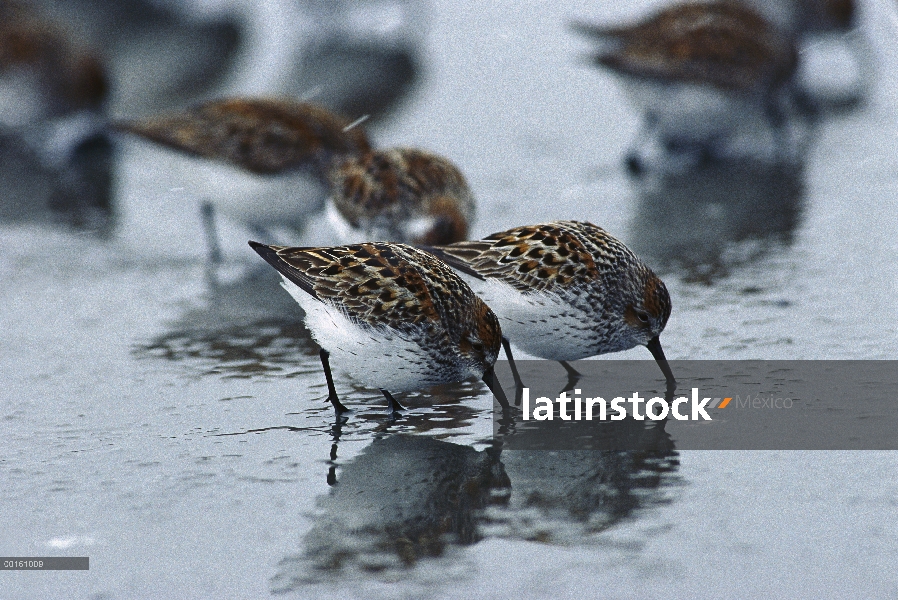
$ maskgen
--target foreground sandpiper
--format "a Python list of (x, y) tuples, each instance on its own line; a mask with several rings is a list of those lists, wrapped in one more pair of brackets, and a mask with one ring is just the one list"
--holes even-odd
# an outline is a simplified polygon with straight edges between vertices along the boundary
[(561, 362), (574, 380), (579, 374), (566, 362), (595, 355), (621, 351), (640, 345), (648, 347), (671, 386), (676, 384), (658, 338), (667, 323), (671, 310), (670, 296), (663, 282), (625, 245), (602, 229), (588, 222), (560, 221), (516, 228), (493, 234), (479, 241), (466, 241), (430, 249), (437, 256), (459, 271), (477, 294), (495, 311), (509, 340), (528, 353), (538, 357)]
[(284, 287), (306, 312), (305, 323), (322, 349), (320, 355), (327, 382), (330, 400), (338, 416), (347, 410), (338, 399), (330, 367), (331, 355), (339, 367), (365, 386), (380, 389), (388, 401), (391, 415), (402, 408), (389, 392), (414, 390), (438, 384), (462, 381), (473, 376), (483, 379), (504, 406), (508, 403), (496, 379), (493, 367), (500, 349), (502, 336), (498, 318), (451, 269), (428, 253), (408, 245), (391, 243), (366, 243), (358, 245), (314, 248), (290, 248), (249, 241), (250, 246), (281, 274)]

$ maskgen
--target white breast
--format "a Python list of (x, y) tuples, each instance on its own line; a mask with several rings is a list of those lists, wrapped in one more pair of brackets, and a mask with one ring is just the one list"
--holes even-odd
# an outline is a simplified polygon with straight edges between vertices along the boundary
[(483, 299), (499, 318), (503, 334), (516, 346), (533, 356), (553, 360), (576, 360), (596, 354), (595, 342), (590, 327), (589, 316), (554, 294), (523, 294), (511, 286), (498, 280), (483, 281), (461, 274), (475, 293)]
[(411, 391), (457, 379), (435, 369), (420, 345), (408, 337), (386, 328), (365, 327), (351, 321), (342, 310), (319, 301), (284, 277), (282, 285), (300, 305), (306, 313), (305, 323), (316, 342), (330, 353), (330, 365), (334, 371), (343, 373), (364, 386), (377, 389), (382, 388), (392, 392)]
[(178, 157), (179, 181), (196, 197), (212, 202), (221, 212), (238, 221), (259, 227), (278, 226), (301, 228), (309, 217), (323, 208), (326, 191), (323, 185), (309, 173), (301, 172), (273, 175), (258, 175), (221, 162), (191, 157)]

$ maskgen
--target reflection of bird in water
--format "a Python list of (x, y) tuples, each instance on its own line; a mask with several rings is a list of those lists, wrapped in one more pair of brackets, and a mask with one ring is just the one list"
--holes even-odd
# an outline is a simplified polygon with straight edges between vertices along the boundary
[(526, 450), (503, 450), (497, 443), (480, 452), (469, 447), (427, 437), (398, 434), (374, 439), (359, 456), (335, 469), (336, 445), (332, 448), (328, 494), (319, 498), (311, 529), (304, 538), (302, 554), (282, 559), (273, 587), (282, 592), (337, 578), (370, 578), (374, 572), (389, 580), (399, 574), (412, 578), (409, 569), (425, 559), (436, 559), (428, 565), (428, 573), (453, 570), (452, 546), (469, 545), (494, 537), (572, 544), (591, 543), (590, 534), (607, 529), (641, 509), (662, 502), (679, 464), (669, 438), (643, 450), (628, 452), (577, 450), (554, 452)]
[(794, 159), (800, 149), (802, 135), (792, 127), (790, 83), (797, 64), (796, 51), (791, 39), (750, 8), (732, 1), (680, 3), (666, 8), (637, 24), (622, 27), (575, 24), (576, 30), (598, 42), (594, 57), (596, 63), (617, 73), (634, 101), (644, 112), (645, 125), (640, 141), (627, 157), (627, 167), (636, 174), (646, 170), (674, 171), (687, 169), (703, 161), (747, 156), (777, 162)]
[(731, 269), (743, 263), (754, 260), (780, 246), (789, 244), (800, 219), (804, 187), (803, 170), (792, 165), (786, 166), (744, 161), (707, 165), (688, 174), (670, 175), (646, 182), (638, 187), (639, 200), (630, 235), (634, 248), (664, 272), (683, 274), (687, 280), (710, 282), (729, 273)]
[(477, 526), (479, 512), (494, 499), (493, 490), (508, 488), (508, 480), (494, 450), (477, 451), (469, 447), (419, 436), (392, 435), (374, 439), (359, 456), (339, 468), (334, 485), (329, 494), (319, 499), (319, 510), (311, 530), (304, 538), (302, 556), (284, 558), (274, 585), (284, 591), (339, 575), (370, 577), (371, 573), (388, 573), (414, 566), (421, 559), (441, 556), (450, 544), (472, 544), (483, 537)]
[(671, 483), (679, 464), (676, 453), (668, 436), (655, 447), (642, 451), (568, 450), (553, 452), (538, 450), (503, 450), (501, 460), (511, 484), (511, 493), (505, 506), (491, 508), (484, 520), (493, 536), (559, 543), (575, 544), (587, 541), (589, 535), (606, 530), (633, 514), (635, 510), (663, 502), (665, 486)]
[(104, 63), (56, 23), (22, 3), (5, 0), (0, 3), (0, 160), (0, 217), (4, 220), (50, 218), (93, 230), (105, 230), (111, 222), (111, 144), (105, 134), (105, 105), (108, 89)]
[(313, 248), (287, 248), (250, 242), (251, 247), (282, 275), (284, 287), (306, 312), (306, 325), (322, 348), (320, 355), (329, 389), (329, 400), (338, 416), (347, 410), (338, 399), (331, 372), (329, 359), (332, 354), (339, 369), (352, 373), (354, 379), (371, 388), (380, 389), (388, 401), (391, 415), (401, 408), (388, 390), (409, 391), (443, 383), (459, 382), (472, 377), (482, 378), (504, 406), (508, 404), (495, 377), (494, 366), (500, 348), (501, 332), (497, 317), (450, 268), (426, 252), (403, 244), (369, 243), (353, 246)]
[(295, 302), (283, 292), (268, 268), (260, 264), (262, 268), (250, 270), (244, 277), (232, 282), (210, 286), (207, 297), (201, 305), (191, 307), (162, 334), (139, 346), (134, 353), (140, 357), (154, 357), (176, 362), (199, 365), (205, 372), (225, 374), (232, 377), (252, 376), (263, 373), (294, 372), (300, 364), (310, 372), (317, 371), (317, 353), (315, 345), (295, 309)]
[(184, 180), (191, 183), (195, 193), (259, 231), (275, 225), (301, 229), (310, 215), (320, 210), (329, 191), (332, 197), (330, 214), (343, 243), (375, 239), (421, 243), (448, 243), (466, 238), (475, 203), (463, 176), (450, 161), (428, 152), (414, 149), (372, 150), (364, 129), (316, 105), (285, 100), (237, 98), (206, 103), (182, 112), (123, 123), (120, 128), (183, 153)]

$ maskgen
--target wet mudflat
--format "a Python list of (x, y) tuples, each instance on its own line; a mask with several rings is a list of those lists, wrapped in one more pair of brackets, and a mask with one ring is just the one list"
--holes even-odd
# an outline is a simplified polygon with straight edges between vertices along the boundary
[[(0, 225), (0, 532), (0, 548), (6, 556), (90, 556), (89, 572), (3, 572), (0, 588), (10, 598), (260, 597), (276, 593), (313, 597), (534, 597), (593, 595), (603, 597), (895, 597), (897, 457), (890, 452), (678, 452), (675, 438), (642, 453), (500, 451), (491, 445), (490, 397), (479, 381), (406, 396), (412, 410), (395, 424), (387, 423), (381, 394), (337, 383), (351, 419), (335, 430), (315, 347), (302, 326), (299, 310), (245, 243), (249, 234), (230, 224), (221, 229), (229, 262), (215, 291), (205, 281), (202, 237), (195, 198), (185, 196), (161, 152), (142, 145), (121, 143), (117, 227), (109, 239), (28, 222)], [(621, 169), (621, 157), (638, 127), (638, 118), (612, 78), (577, 62), (583, 46), (563, 28), (568, 17), (607, 17), (601, 6), (538, 4), (526, 11), (517, 4), (433, 4), (427, 42), (426, 77), (395, 118), (372, 132), (382, 145), (420, 145), (448, 156), (464, 170), (479, 201), (475, 237), (516, 225), (560, 218), (591, 220), (623, 239), (655, 266), (671, 292), (675, 310), (662, 337), (670, 359), (895, 359), (898, 279), (898, 109), (894, 5), (871, 1), (862, 15), (878, 76), (865, 107), (821, 122), (800, 171), (737, 165), (651, 186), (634, 186)], [(651, 359), (643, 348), (618, 357)]]

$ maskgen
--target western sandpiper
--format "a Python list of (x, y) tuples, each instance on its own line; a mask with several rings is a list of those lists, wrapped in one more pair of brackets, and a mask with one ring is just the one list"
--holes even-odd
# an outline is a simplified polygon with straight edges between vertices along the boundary
[(217, 207), (262, 232), (268, 226), (285, 225), (300, 229), (311, 214), (320, 211), (329, 195), (330, 220), (343, 244), (372, 239), (418, 243), (449, 243), (466, 238), (469, 219), (473, 216), (473, 198), (460, 171), (446, 159), (421, 150), (407, 149), (373, 151), (358, 121), (352, 123), (316, 105), (285, 100), (263, 99), (231, 99), (207, 103), (182, 113), (119, 124), (120, 128), (197, 158), (190, 167), (206, 177), (194, 181), (196, 195), (210, 196)]
[(279, 99), (233, 98), (205, 103), (181, 112), (117, 124), (119, 128), (185, 154), (193, 159), (179, 162), (186, 169), (184, 181), (196, 196), (208, 199), (225, 213), (257, 230), (277, 225), (301, 228), (309, 215), (322, 209), (326, 195), (328, 170), (336, 156), (365, 152), (371, 147), (362, 128), (348, 128), (350, 122), (316, 105)]
[(797, 56), (792, 37), (782, 32), (749, 7), (732, 1), (682, 3), (666, 8), (636, 25), (613, 27), (576, 23), (573, 27), (601, 44), (593, 58), (595, 62), (621, 75), (627, 90), (645, 113), (645, 126), (640, 143), (627, 157), (627, 167), (634, 173), (654, 164), (691, 165), (698, 160), (746, 155), (774, 161), (791, 160), (797, 152), (795, 135), (787, 126), (791, 97), (787, 89), (796, 68)]
[(387, 243), (366, 243), (358, 245), (314, 248), (292, 248), (266, 245), (250, 241), (250, 246), (282, 275), (284, 287), (306, 312), (305, 322), (321, 349), (320, 357), (325, 373), (330, 401), (338, 415), (347, 410), (338, 399), (328, 359), (333, 355), (337, 364), (364, 385), (380, 389), (389, 402), (391, 414), (401, 408), (388, 390), (407, 391), (442, 383), (456, 382), (475, 376), (483, 379), (503, 405), (507, 405), (504, 394), (496, 379), (493, 368), (501, 345), (501, 331), (498, 318), (452, 270), (427, 252), (403, 244)]
[(663, 282), (625, 245), (602, 229), (588, 222), (559, 221), (516, 228), (493, 234), (479, 241), (466, 241), (430, 249), (440, 258), (459, 271), (472, 288), (497, 314), (507, 337), (524, 351), (537, 357), (560, 361), (574, 380), (579, 374), (566, 362), (595, 355), (626, 350), (641, 344), (649, 349), (671, 385), (676, 384), (661, 347), (659, 336), (666, 326), (671, 310), (670, 296)]
[(446, 159), (425, 151), (407, 148), (371, 152), (348, 158), (335, 165), (330, 174), (332, 190), (329, 216), (334, 227), (346, 242), (358, 241), (359, 237), (382, 240), (406, 241), (417, 244), (439, 245), (467, 239), (468, 225), (474, 214), (474, 199), (461, 172)]

